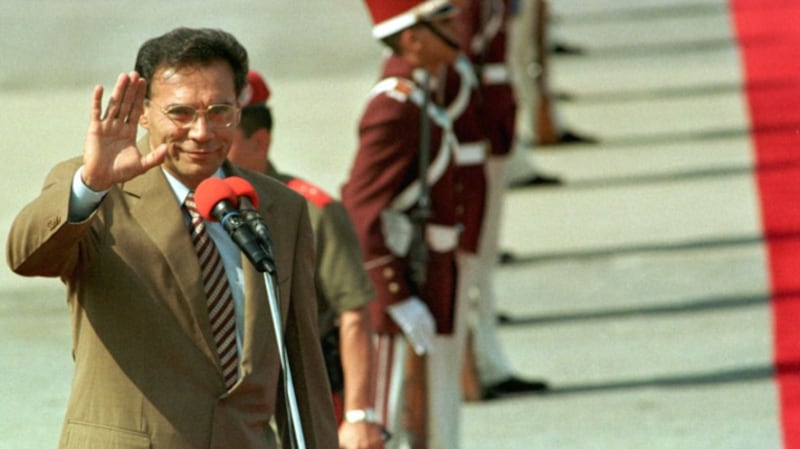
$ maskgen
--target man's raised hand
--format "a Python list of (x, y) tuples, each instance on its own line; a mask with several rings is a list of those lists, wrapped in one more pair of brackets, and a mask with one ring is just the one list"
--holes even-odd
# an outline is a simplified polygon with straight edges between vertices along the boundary
[(89, 188), (95, 191), (106, 190), (114, 184), (130, 180), (162, 162), (166, 154), (167, 145), (162, 145), (145, 155), (141, 154), (136, 146), (136, 140), (139, 118), (143, 112), (146, 89), (146, 82), (136, 71), (119, 76), (105, 111), (102, 111), (102, 102), (103, 90), (102, 86), (96, 86), (94, 90), (89, 124), (84, 147), (82, 180)]

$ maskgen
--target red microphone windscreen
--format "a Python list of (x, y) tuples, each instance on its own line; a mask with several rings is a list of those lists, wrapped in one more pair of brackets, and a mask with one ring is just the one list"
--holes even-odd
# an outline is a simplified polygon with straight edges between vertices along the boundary
[(250, 182), (240, 177), (233, 176), (223, 179), (233, 191), (237, 197), (246, 196), (250, 201), (255, 209), (258, 207), (259, 201), (258, 196)]
[(237, 196), (234, 192), (223, 179), (215, 177), (209, 177), (201, 182), (195, 190), (195, 201), (198, 211), (203, 218), (210, 221), (217, 221), (211, 214), (211, 212), (215, 205), (221, 201), (225, 200), (229, 201), (232, 205), (236, 206), (238, 202)]

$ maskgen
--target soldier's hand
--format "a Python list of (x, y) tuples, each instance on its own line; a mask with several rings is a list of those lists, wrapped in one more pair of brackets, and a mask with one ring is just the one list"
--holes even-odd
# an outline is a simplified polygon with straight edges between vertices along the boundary
[(84, 167), (82, 171), (82, 181), (91, 189), (97, 191), (106, 190), (114, 184), (127, 181), (141, 174), (162, 162), (166, 154), (167, 145), (162, 145), (143, 157), (136, 146), (136, 137), (139, 119), (143, 112), (146, 82), (137, 72), (119, 75), (105, 111), (102, 110), (103, 87), (97, 85), (94, 90), (89, 124), (84, 147)]
[(429, 309), (419, 298), (412, 297), (401, 302), (392, 305), (387, 308), (387, 312), (393, 320), (397, 323), (412, 346), (416, 354), (420, 356), (427, 353), (432, 353), (434, 349), (433, 342), (436, 330), (435, 321)]
[(382, 429), (378, 424), (370, 422), (355, 422), (353, 423), (344, 421), (340, 426), (338, 431), (339, 439), (339, 447), (342, 449), (384, 449), (384, 439)]

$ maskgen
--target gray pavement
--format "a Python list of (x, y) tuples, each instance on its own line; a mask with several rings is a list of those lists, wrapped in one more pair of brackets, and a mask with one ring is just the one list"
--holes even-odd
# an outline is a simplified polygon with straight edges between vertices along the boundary
[[(569, 183), (560, 188), (515, 190), (508, 195), (502, 239), (522, 260), (497, 271), (499, 308), (514, 315), (515, 323), (501, 328), (500, 337), (520, 374), (548, 379), (554, 385), (551, 394), (464, 405), (463, 448), (616, 448), (780, 448), (775, 385), (771, 376), (771, 335), (765, 262), (752, 169), (752, 153), (745, 104), (740, 92), (741, 72), (725, 0), (668, 1), (664, 0), (551, 0), (557, 16), (556, 36), (588, 48), (587, 56), (554, 58), (554, 86), (575, 95), (573, 101), (559, 103), (565, 121), (604, 140), (599, 146), (538, 150), (531, 155), (543, 168), (563, 176)], [(355, 124), (377, 70), (381, 49), (369, 38), (369, 21), (361, 2), (296, 2), (242, 0), (226, 4), (227, 14), (212, 1), (138, 2), (86, 1), (76, 5), (50, 0), (31, 2), (0, 0), (0, 52), (16, 63), (0, 66), (0, 133), (3, 137), (6, 172), (0, 180), (0, 228), (3, 242), (14, 213), (36, 194), (50, 165), (81, 152), (92, 84), (111, 84), (119, 71), (129, 71), (140, 41), (178, 25), (221, 27), (235, 33), (251, 51), (253, 66), (264, 72), (273, 87), (277, 129), (274, 158), (285, 170), (300, 173), (336, 193), (344, 180), (355, 148)], [(70, 336), (64, 293), (58, 281), (15, 277), (2, 265), (0, 279), (0, 449), (55, 447), (71, 379)]]

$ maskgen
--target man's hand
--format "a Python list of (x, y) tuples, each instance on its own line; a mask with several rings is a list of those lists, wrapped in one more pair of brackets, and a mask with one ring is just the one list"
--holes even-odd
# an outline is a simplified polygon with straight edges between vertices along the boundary
[(436, 331), (435, 321), (428, 307), (419, 299), (415, 297), (410, 298), (392, 305), (387, 308), (387, 312), (390, 316), (400, 327), (403, 333), (414, 349), (415, 353), (420, 356), (424, 354), (433, 352), (434, 347), (433, 342)]
[(143, 157), (136, 146), (136, 137), (139, 118), (143, 112), (146, 89), (146, 82), (136, 71), (119, 76), (104, 114), (101, 106), (103, 93), (103, 86), (96, 86), (94, 90), (89, 126), (86, 137), (84, 149), (84, 167), (82, 171), (82, 180), (86, 186), (95, 191), (103, 191), (115, 184), (129, 180), (160, 164), (166, 155), (167, 145), (162, 145)]
[(358, 422), (352, 423), (344, 421), (340, 426), (338, 431), (339, 439), (339, 445), (341, 449), (384, 449), (384, 441), (380, 426), (378, 424), (369, 422)]

